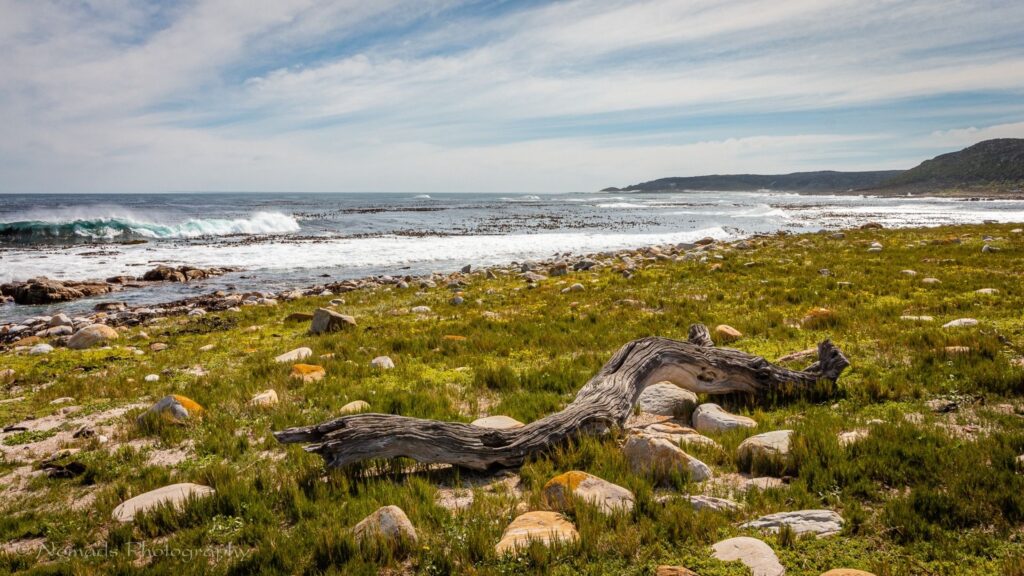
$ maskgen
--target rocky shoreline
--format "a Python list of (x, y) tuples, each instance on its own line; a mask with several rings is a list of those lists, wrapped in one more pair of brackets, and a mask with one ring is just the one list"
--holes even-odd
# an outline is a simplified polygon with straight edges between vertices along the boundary
[(93, 280), (80, 281), (51, 279), (46, 277), (38, 277), (23, 281), (0, 284), (0, 304), (9, 303), (28, 305), (36, 305), (60, 303), (109, 293), (131, 288), (141, 288), (163, 282), (186, 282), (208, 278), (239, 270), (239, 268), (225, 267), (201, 268), (189, 266), (173, 267), (159, 265), (137, 278), (125, 275), (110, 277), (103, 281)]
[[(44, 338), (53, 346), (66, 346), (71, 336), (86, 327), (98, 324), (115, 327), (140, 325), (168, 316), (201, 316), (209, 312), (240, 311), (242, 306), (275, 306), (279, 302), (310, 296), (329, 296), (359, 290), (369, 290), (387, 287), (398, 289), (430, 289), (444, 286), (453, 292), (452, 304), (462, 303), (461, 290), (479, 276), (491, 278), (497, 275), (518, 275), (529, 288), (549, 277), (565, 276), (572, 271), (584, 271), (610, 267), (627, 277), (649, 262), (661, 260), (723, 258), (717, 251), (732, 249), (745, 249), (765, 235), (756, 236), (731, 242), (720, 242), (708, 236), (695, 242), (626, 249), (583, 255), (560, 254), (548, 259), (517, 262), (477, 269), (470, 264), (452, 273), (436, 272), (424, 275), (381, 275), (331, 282), (276, 292), (228, 292), (221, 290), (208, 294), (157, 304), (132, 307), (123, 302), (103, 302), (96, 305), (93, 313), (73, 317), (60, 313), (49, 316), (37, 316), (14, 323), (0, 324), (0, 347), (17, 350), (26, 350), (43, 343)], [(40, 278), (0, 286), (1, 295), (18, 303), (57, 303), (132, 288), (139, 288), (161, 282), (184, 282), (206, 278), (238, 270), (231, 268), (158, 267), (138, 278), (114, 277), (102, 282), (62, 281)]]

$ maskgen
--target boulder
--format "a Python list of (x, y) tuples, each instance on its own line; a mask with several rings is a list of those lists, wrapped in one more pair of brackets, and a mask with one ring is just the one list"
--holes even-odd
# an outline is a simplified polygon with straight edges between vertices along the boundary
[(343, 330), (349, 328), (356, 327), (356, 320), (351, 316), (344, 315), (325, 308), (319, 308), (314, 312), (310, 329), (310, 334), (319, 334)]
[(510, 417), (502, 415), (495, 415), (477, 419), (472, 422), (471, 425), (481, 427), (495, 429), (510, 429), (524, 426), (524, 423)]
[(280, 363), (292, 363), (312, 356), (313, 352), (309, 347), (301, 347), (280, 355), (275, 358), (275, 362)]
[(714, 558), (726, 562), (739, 561), (749, 568), (752, 576), (783, 576), (786, 572), (771, 547), (762, 541), (752, 537), (738, 537), (720, 541), (712, 546)]
[(746, 417), (729, 413), (716, 404), (706, 403), (697, 407), (693, 414), (692, 420), (695, 429), (702, 433), (716, 433), (738, 428), (756, 428), (757, 424), (753, 419)]
[(278, 394), (272, 389), (268, 389), (253, 396), (249, 403), (251, 406), (262, 407), (270, 407), (278, 404), (279, 402)]
[(113, 510), (112, 518), (120, 522), (131, 522), (137, 514), (151, 510), (161, 505), (168, 504), (180, 509), (191, 499), (196, 499), (206, 497), (216, 492), (210, 487), (189, 483), (180, 483), (163, 487), (134, 497), (120, 504)]
[(518, 516), (505, 530), (500, 540), (495, 547), (497, 555), (513, 554), (528, 547), (531, 542), (538, 542), (548, 547), (554, 542), (572, 543), (578, 541), (579, 535), (574, 525), (559, 513), (544, 511), (533, 511)]
[(548, 481), (543, 488), (543, 497), (548, 506), (556, 510), (562, 511), (569, 510), (572, 506), (574, 497), (593, 505), (606, 514), (632, 511), (634, 503), (634, 495), (627, 489), (582, 471), (571, 471), (559, 475)]
[(300, 380), (305, 383), (315, 382), (323, 379), (326, 375), (326, 371), (322, 366), (305, 364), (294, 364), (291, 371), (290, 378)]
[(167, 266), (160, 265), (145, 272), (141, 278), (142, 280), (147, 281), (180, 282), (186, 282), (188, 278), (185, 273)]
[(697, 405), (698, 400), (696, 394), (688, 390), (679, 387), (669, 382), (660, 382), (646, 387), (641, 394), (637, 403), (642, 411), (657, 415), (670, 416), (688, 420)]
[(370, 408), (370, 404), (362, 400), (356, 400), (346, 404), (339, 409), (339, 414), (350, 414), (368, 411)]
[(737, 453), (740, 469), (746, 471), (759, 471), (767, 469), (778, 471), (784, 468), (789, 459), (792, 430), (780, 430), (754, 435), (744, 440), (737, 448)]
[(185, 396), (174, 394), (163, 397), (159, 400), (146, 412), (139, 416), (140, 422), (147, 418), (159, 418), (169, 423), (178, 424), (182, 424), (186, 423), (194, 417), (200, 417), (204, 410), (202, 406)]
[(749, 528), (765, 530), (771, 532), (776, 532), (783, 526), (788, 526), (798, 535), (806, 533), (812, 533), (823, 536), (838, 534), (842, 530), (843, 520), (839, 514), (830, 510), (799, 510), (801, 511), (785, 512), (767, 515), (742, 525), (741, 528)]
[(719, 340), (723, 342), (731, 342), (742, 338), (743, 334), (738, 330), (728, 325), (720, 324), (714, 330), (714, 334), (717, 338)]
[(684, 452), (681, 448), (664, 438), (657, 438), (640, 435), (631, 435), (626, 441), (623, 447), (623, 452), (633, 472), (640, 474), (651, 474), (659, 478), (672, 474), (688, 475), (691, 480), (698, 482), (711, 478), (713, 472), (706, 464)]
[(71, 336), (67, 344), (68, 348), (77, 350), (89, 348), (96, 345), (100, 345), (116, 339), (120, 336), (117, 331), (110, 327), (102, 324), (92, 324), (81, 329)]
[(391, 358), (387, 356), (380, 356), (371, 360), (370, 365), (375, 368), (384, 369), (391, 369), (395, 368), (395, 364)]
[(406, 542), (416, 542), (418, 538), (415, 530), (404, 511), (397, 506), (389, 505), (380, 508), (356, 524), (353, 530), (353, 535), (356, 541), (360, 542), (368, 538), (373, 539), (380, 539), (392, 545), (397, 545)]

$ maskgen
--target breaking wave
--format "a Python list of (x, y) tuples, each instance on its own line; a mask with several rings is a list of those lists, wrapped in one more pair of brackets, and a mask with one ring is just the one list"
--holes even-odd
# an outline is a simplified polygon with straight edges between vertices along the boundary
[(158, 239), (180, 239), (235, 235), (283, 234), (299, 231), (300, 226), (294, 217), (276, 212), (258, 212), (246, 218), (228, 219), (191, 219), (181, 222), (164, 224), (123, 217), (110, 217), (49, 220), (28, 220), (0, 223), (0, 240), (11, 242), (26, 243), (45, 241)]

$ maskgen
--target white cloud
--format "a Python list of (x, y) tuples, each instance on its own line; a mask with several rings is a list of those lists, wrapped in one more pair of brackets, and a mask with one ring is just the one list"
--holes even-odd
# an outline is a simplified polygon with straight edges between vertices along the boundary
[[(172, 9), (126, 0), (97, 1), (87, 4), (0, 1), (0, 115), (6, 134), (0, 141), (0, 191), (223, 189), (362, 190), (539, 190), (584, 189), (669, 175), (719, 171), (782, 171), (807, 168), (869, 168), (911, 164), (911, 149), (965, 145), (993, 134), (1021, 135), (1011, 107), (984, 123), (982, 111), (959, 101), (944, 114), (921, 115), (920, 126), (865, 125), (838, 129), (808, 119), (796, 127), (771, 123), (771, 114), (885, 105), (896, 100), (955, 93), (1024, 93), (1024, 43), (1017, 34), (1024, 21), (1024, 5), (996, 3), (987, 7), (952, 0), (886, 1), (820, 0), (711, 2), (578, 0), (528, 8), (515, 6), (500, 16), (452, 11), (458, 1), (197, 0)], [(630, 113), (674, 119), (654, 136), (630, 125)], [(758, 118), (722, 127), (699, 120), (741, 114)], [(887, 160), (863, 151), (880, 148), (891, 150)], [(953, 129), (970, 124), (992, 128)]]

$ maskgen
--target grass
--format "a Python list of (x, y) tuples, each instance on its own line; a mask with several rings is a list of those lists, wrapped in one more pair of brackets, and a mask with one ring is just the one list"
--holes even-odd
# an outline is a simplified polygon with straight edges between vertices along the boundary
[[(203, 418), (189, 425), (139, 429), (136, 409), (113, 421), (118, 431), (107, 445), (95, 439), (76, 441), (86, 473), (73, 479), (32, 478), (24, 492), (0, 502), (0, 543), (42, 538), (48, 550), (78, 551), (69, 555), (0, 553), (0, 573), (311, 574), (652, 574), (656, 564), (680, 564), (707, 576), (746, 575), (744, 567), (711, 559), (709, 546), (722, 538), (746, 534), (761, 537), (775, 549), (790, 575), (816, 575), (835, 567), (865, 568), (880, 576), (1024, 574), (1024, 479), (1017, 457), (1024, 452), (1021, 415), (1024, 369), (1012, 362), (1024, 353), (1024, 238), (1005, 224), (906, 230), (855, 230), (839, 241), (824, 233), (754, 239), (750, 250), (716, 250), (722, 260), (649, 261), (629, 280), (610, 268), (550, 279), (531, 289), (513, 276), (471, 277), (463, 305), (453, 306), (444, 282), (429, 290), (384, 288), (344, 294), (339, 311), (357, 317), (356, 330), (308, 337), (305, 324), (282, 321), (288, 314), (326, 305), (332, 297), (318, 297), (197, 318), (171, 318), (125, 332), (117, 348), (85, 351), (58, 349), (47, 357), (3, 354), (0, 368), (14, 368), (18, 380), (0, 397), (25, 396), (23, 401), (0, 404), (0, 426), (53, 413), (52, 399), (73, 396), (86, 414), (181, 393), (206, 407)], [(854, 364), (834, 386), (755, 398), (736, 394), (711, 400), (758, 420), (759, 427), (715, 436), (723, 450), (691, 450), (721, 474), (737, 472), (736, 446), (754, 432), (793, 429), (793, 455), (783, 487), (746, 493), (740, 513), (695, 512), (687, 502), (656, 503), (653, 480), (631, 474), (613, 437), (584, 439), (527, 462), (519, 471), (523, 497), (477, 489), (469, 509), (453, 513), (434, 502), (439, 486), (458, 482), (459, 474), (400, 462), (372, 462), (342, 470), (326, 470), (318, 457), (275, 442), (270, 431), (330, 419), (348, 401), (366, 400), (375, 412), (469, 422), (483, 412), (529, 421), (559, 410), (623, 343), (650, 334), (684, 339), (690, 323), (731, 324), (745, 335), (730, 346), (773, 360), (831, 337)], [(577, 468), (631, 489), (638, 499), (633, 513), (607, 517), (584, 505), (567, 513), (582, 535), (578, 546), (535, 547), (517, 559), (496, 557), (492, 548), (520, 506), (542, 508), (541, 489), (550, 477)], [(823, 539), (749, 533), (737, 525), (763, 514), (803, 508), (833, 508), (847, 519), (843, 534)], [(131, 496), (174, 482), (195, 482), (216, 488), (216, 495), (177, 510), (160, 508), (124, 526), (109, 519), (113, 508)], [(349, 529), (381, 505), (401, 506), (417, 529), (420, 540), (399, 550), (355, 544)], [(328, 375), (310, 384), (289, 378), (290, 366), (273, 362), (274, 355), (308, 345)], [(190, 456), (174, 466), (148, 464), (152, 451), (185, 448)], [(248, 406), (250, 397), (272, 387), (282, 402), (270, 409)], [(957, 399), (959, 411), (935, 414), (924, 403), (935, 398)], [(870, 431), (867, 437), (844, 449), (836, 434), (857, 429)], [(964, 316), (980, 320), (975, 328), (942, 329), (941, 324)], [(395, 370), (372, 370), (368, 361), (382, 354), (394, 358)], [(679, 479), (673, 490), (698, 493), (701, 486)], [(900, 321), (900, 315), (932, 315), (935, 323)], [(983, 236), (993, 236), (997, 252), (982, 253)], [(19, 434), (5, 437), (4, 444), (40, 441)], [(81, 511), (70, 506), (88, 494), (96, 499)], [(433, 308), (429, 316), (406, 313), (419, 304)], [(561, 289), (578, 281), (587, 290), (562, 294)], [(201, 378), (184, 371), (197, 364), (209, 373)], [(163, 352), (149, 352), (151, 341), (169, 344)], [(866, 252), (873, 240), (885, 245), (881, 253)], [(966, 353), (947, 353), (949, 346), (969, 347)], [(979, 288), (996, 288), (996, 295), (976, 294)], [(0, 476), (19, 466), (5, 461)]]

